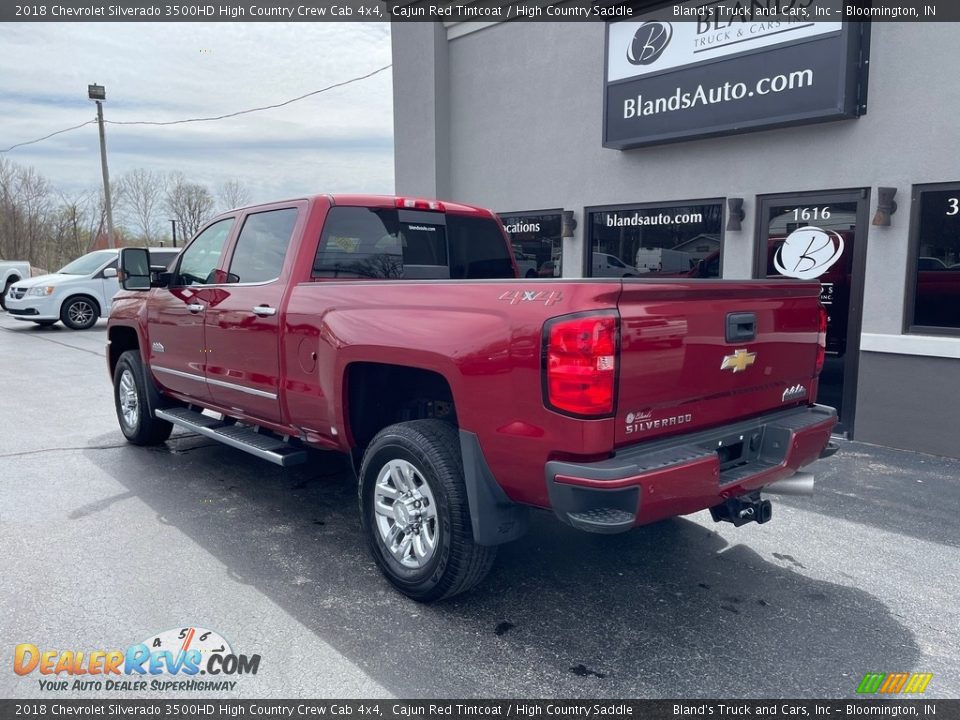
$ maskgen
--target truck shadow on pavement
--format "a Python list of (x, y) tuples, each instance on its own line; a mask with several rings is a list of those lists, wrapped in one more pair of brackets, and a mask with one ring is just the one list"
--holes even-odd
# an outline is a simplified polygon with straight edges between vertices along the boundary
[[(859, 589), (815, 580), (767, 560), (743, 544), (731, 545), (714, 532), (690, 520), (675, 519), (622, 535), (597, 537), (567, 528), (546, 513), (534, 515), (528, 535), (502, 548), (492, 573), (473, 593), (426, 607), (395, 593), (370, 560), (359, 526), (355, 483), (343, 456), (315, 452), (306, 466), (284, 470), (194, 436), (180, 436), (159, 447), (87, 452), (89, 458), (155, 512), (159, 521), (177, 528), (229, 568), (230, 576), (257, 589), (390, 691), (401, 697), (850, 697), (864, 672), (911, 669), (920, 654), (913, 636), (878, 599)], [(95, 508), (87, 507), (69, 522), (98, 522)], [(105, 444), (118, 438), (110, 433), (90, 442)], [(102, 577), (102, 583), (128, 580)]]

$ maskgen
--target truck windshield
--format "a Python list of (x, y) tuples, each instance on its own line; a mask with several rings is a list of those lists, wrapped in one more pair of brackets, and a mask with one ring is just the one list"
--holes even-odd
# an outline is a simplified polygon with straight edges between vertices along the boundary
[(111, 259), (117, 256), (117, 251), (106, 250), (89, 253), (73, 261), (57, 271), (59, 274), (78, 275), (86, 275), (91, 274)]
[(505, 238), (494, 219), (414, 210), (377, 209), (360, 207), (334, 207), (328, 214), (313, 267), (313, 277), (408, 279), (448, 279), (505, 278), (515, 277)]

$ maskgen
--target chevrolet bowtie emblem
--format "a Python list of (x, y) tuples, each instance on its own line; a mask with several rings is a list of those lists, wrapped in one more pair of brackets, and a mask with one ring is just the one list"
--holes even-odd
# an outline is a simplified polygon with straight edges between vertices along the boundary
[(738, 349), (731, 355), (724, 356), (720, 369), (723, 370), (731, 369), (735, 373), (744, 371), (755, 362), (756, 357), (756, 353), (751, 353), (744, 349)]

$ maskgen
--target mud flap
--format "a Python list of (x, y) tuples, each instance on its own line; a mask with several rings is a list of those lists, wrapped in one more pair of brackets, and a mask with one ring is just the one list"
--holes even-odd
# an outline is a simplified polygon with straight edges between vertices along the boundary
[(477, 544), (491, 546), (509, 542), (520, 537), (526, 532), (528, 525), (528, 509), (511, 501), (497, 483), (485, 460), (476, 434), (461, 429), (459, 433), (465, 481), (474, 539)]

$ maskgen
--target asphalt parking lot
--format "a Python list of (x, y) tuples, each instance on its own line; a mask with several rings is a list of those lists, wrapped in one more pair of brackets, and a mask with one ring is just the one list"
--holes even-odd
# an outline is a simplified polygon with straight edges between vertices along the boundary
[[(0, 698), (44, 697), (35, 674), (20, 678), (8, 664), (17, 643), (76, 650), (124, 648), (167, 629), (194, 626), (217, 630), (237, 652), (261, 655), (260, 669), (218, 696), (252, 698), (345, 697), (677, 697), (851, 697), (865, 672), (933, 672), (926, 697), (960, 697), (960, 462), (843, 441), (840, 454), (811, 468), (819, 481), (815, 498), (774, 498), (774, 519), (764, 526), (717, 525), (706, 512), (617, 536), (588, 535), (566, 528), (546, 514), (535, 518), (528, 536), (502, 549), (492, 574), (471, 594), (431, 606), (419, 605), (395, 593), (369, 560), (360, 533), (353, 480), (340, 456), (317, 453), (306, 466), (285, 470), (180, 431), (163, 447), (148, 449), (126, 445), (117, 425), (104, 358), (105, 322), (86, 332), (36, 327), (0, 313), (0, 653)], [(120, 691), (94, 697), (158, 697)]]

